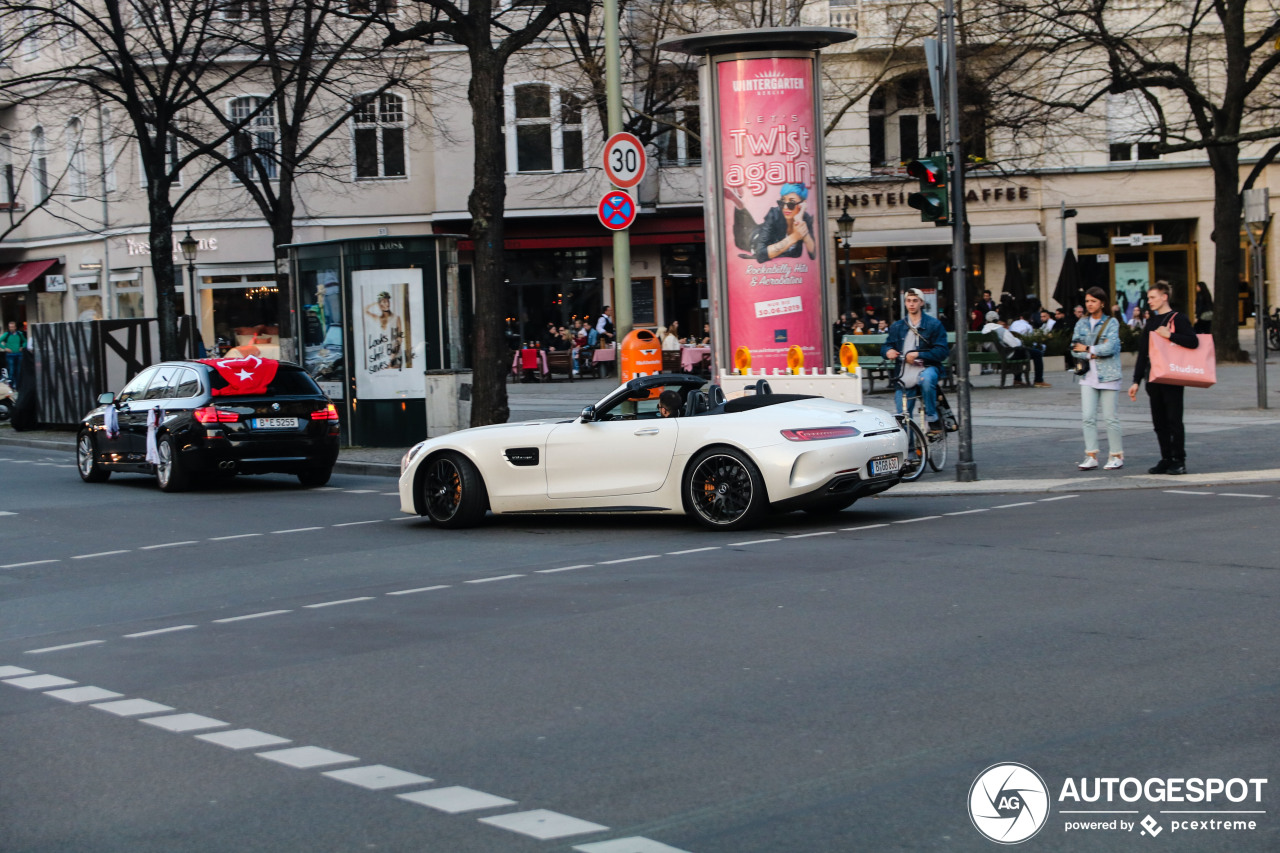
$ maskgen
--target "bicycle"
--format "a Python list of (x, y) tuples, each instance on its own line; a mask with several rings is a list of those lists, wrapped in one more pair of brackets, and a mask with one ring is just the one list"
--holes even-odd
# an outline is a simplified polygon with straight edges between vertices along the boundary
[(1275, 352), (1280, 352), (1280, 307), (1276, 307), (1270, 315), (1263, 315), (1266, 329), (1266, 346), (1268, 350)]
[[(958, 430), (958, 422), (943, 391), (937, 391), (937, 413), (943, 429), (930, 431), (920, 387), (902, 388), (905, 410), (896, 412), (895, 417), (907, 432), (908, 446), (902, 469), (904, 482), (913, 482), (924, 473), (926, 465), (935, 472), (941, 471), (948, 458), (948, 433)], [(894, 379), (894, 385), (902, 389), (900, 379)]]

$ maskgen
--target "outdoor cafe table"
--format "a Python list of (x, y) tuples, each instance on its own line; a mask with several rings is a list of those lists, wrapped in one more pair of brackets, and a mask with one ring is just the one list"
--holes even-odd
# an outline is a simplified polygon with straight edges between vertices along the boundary
[(711, 350), (709, 346), (686, 346), (681, 348), (681, 367), (684, 372), (689, 373), (698, 367), (702, 362), (704, 356), (710, 355)]
[(540, 349), (524, 348), (514, 353), (512, 364), (512, 374), (518, 376), (522, 370), (533, 370), (535, 364), (540, 365), (540, 372), (545, 375), (549, 373), (545, 351)]

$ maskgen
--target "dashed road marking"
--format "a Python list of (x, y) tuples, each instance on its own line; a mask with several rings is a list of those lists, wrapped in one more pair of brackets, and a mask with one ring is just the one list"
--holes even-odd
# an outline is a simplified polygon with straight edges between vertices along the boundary
[(176, 710), (170, 706), (144, 699), (128, 699), (95, 704), (90, 707), (118, 716), (128, 717), (154, 713), (166, 712)]
[(11, 516), (15, 516), (19, 513), (8, 511), (0, 511), (0, 517)]
[(647, 555), (643, 555), (604, 561), (600, 561), (599, 565), (610, 565), (658, 558), (662, 555), (652, 554)]
[(45, 559), (43, 560), (39, 560), (16, 563), (4, 565), (0, 565), (0, 569), (8, 569), (60, 562), (60, 559)]
[(364, 601), (373, 600), (373, 596), (362, 596), (353, 598), (323, 602), (314, 604), (304, 605), (304, 608), (313, 609), (335, 606)]
[(375, 519), (373, 520), (359, 521), (340, 523), (338, 523), (331, 526), (336, 528), (341, 527), (363, 525), (377, 523), (381, 523), (381, 519)]
[(537, 809), (528, 811), (511, 813), (480, 818), (479, 822), (505, 829), (541, 840), (546, 840), (605, 831), (608, 827), (545, 809)]
[(120, 698), (123, 694), (94, 686), (81, 686), (56, 690), (46, 691), (44, 695), (50, 696), (69, 703), (80, 703)]
[(189, 624), (163, 628), (123, 635), (125, 638), (140, 638), (169, 633), (193, 629), (198, 626)]
[(291, 742), (288, 738), (280, 737), (252, 729), (237, 729), (229, 731), (214, 732), (194, 736), (198, 739), (231, 749), (236, 750), (274, 746)]
[(1249, 498), (1257, 498), (1268, 499), (1273, 496), (1262, 494), (1238, 493), (1219, 493), (1219, 496)]
[(211, 620), (215, 623), (230, 623), (255, 619), (292, 612), (288, 608), (254, 613), (233, 617)]
[(124, 549), (118, 550), (81, 555), (72, 556), (70, 559), (84, 559), (130, 553), (130, 549)]
[(902, 520), (891, 522), (893, 524), (907, 524), (936, 519), (940, 518), (942, 516), (934, 515), (932, 516), (928, 516)]
[(197, 540), (189, 540), (185, 541), (181, 541), (144, 546), (141, 546), (139, 550), (151, 550), (174, 547), (199, 544)]
[(396, 795), (401, 799), (451, 814), (486, 809), (514, 804), (516, 801), (461, 786), (450, 786), (417, 792)]
[(744, 547), (759, 544), (763, 544), (780, 541), (780, 538), (767, 538), (765, 539), (753, 540), (734, 543), (731, 543), (723, 547)]
[(96, 639), (84, 641), (31, 650), (27, 650), (24, 654), (39, 654), (93, 645), (101, 644), (105, 641)]
[(984, 512), (989, 511), (988, 507), (987, 508), (973, 509), (964, 511), (960, 511), (944, 513), (945, 516), (959, 516)]
[(368, 765), (365, 766), (326, 771), (321, 775), (369, 790), (381, 790), (389, 788), (432, 783), (434, 779), (383, 765)]
[(670, 552), (667, 552), (667, 555), (683, 555), (703, 552), (715, 550), (719, 550), (721, 546), (709, 546), (705, 547), (688, 549)]
[(345, 493), (354, 494), (372, 494), (378, 491), (374, 489), (362, 489), (360, 490), (344, 490)]
[(14, 666), (0, 666), (0, 679), (6, 679), (22, 675), (33, 674), (34, 671), (20, 667)]
[(879, 524), (874, 524), (848, 528), (842, 528), (840, 532), (854, 532), (886, 527), (889, 526), (888, 523), (877, 523)]
[(6, 679), (4, 683), (27, 690), (41, 690), (49, 688), (75, 685), (77, 681), (47, 674), (38, 674), (18, 678)]
[(386, 593), (386, 595), (393, 596), (406, 595), (449, 588), (450, 585), (434, 585), (432, 586), (407, 589), (394, 591)]
[(1012, 508), (1024, 506), (1032, 506), (1036, 501), (1029, 501), (1027, 502), (1020, 502), (992, 507), (992, 509), (997, 509)]
[(536, 570), (535, 573), (548, 574), (590, 568), (594, 566), (594, 564), (583, 564), (577, 565), (540, 570)]
[(357, 757), (314, 746), (302, 746), (257, 753), (258, 757), (299, 769), (305, 769), (349, 762), (358, 761)]
[(317, 526), (313, 527), (307, 527), (299, 528), (270, 531), (274, 534), (283, 534), (314, 531), (323, 529), (322, 527)]
[(468, 580), (464, 582), (470, 584), (484, 583), (524, 577), (524, 574), (510, 574), (504, 575)]
[(146, 724), (177, 733), (224, 727), (230, 725), (223, 721), (193, 713), (182, 713), (172, 715), (152, 717), (140, 721)]
[(820, 532), (815, 532), (799, 534), (789, 535), (784, 538), (788, 539), (794, 539), (805, 538), (828, 535), (832, 535), (835, 531), (818, 531)]
[(689, 852), (643, 837), (630, 837), (574, 846), (572, 849), (581, 853), (687, 853)]
[(1162, 490), (1166, 493), (1174, 494), (1195, 495), (1211, 496), (1216, 494), (1216, 493), (1204, 491), (1179, 490), (1173, 489), (1169, 489), (1167, 490)]
[(245, 534), (241, 534), (213, 537), (208, 540), (210, 541), (226, 541), (261, 536), (266, 535), (261, 533), (247, 533)]
[(1039, 499), (1039, 502), (1048, 502), (1076, 498), (1080, 496), (1072, 494)]

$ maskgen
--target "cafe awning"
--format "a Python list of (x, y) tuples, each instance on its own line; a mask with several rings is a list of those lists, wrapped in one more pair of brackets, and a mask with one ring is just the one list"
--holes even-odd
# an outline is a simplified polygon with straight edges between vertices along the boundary
[(30, 283), (59, 261), (55, 259), (24, 262), (12, 265), (0, 272), (0, 293), (23, 292), (27, 291)]
[[(850, 247), (950, 245), (952, 241), (952, 232), (950, 228), (920, 228), (853, 231), (846, 244)], [(1045, 238), (1035, 223), (1020, 223), (1001, 225), (971, 225), (971, 244), (1030, 242), (1043, 242)]]

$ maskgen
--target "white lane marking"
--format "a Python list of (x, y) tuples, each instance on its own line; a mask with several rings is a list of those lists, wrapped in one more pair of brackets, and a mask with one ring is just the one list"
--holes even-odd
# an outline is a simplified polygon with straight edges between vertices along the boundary
[(875, 529), (878, 528), (887, 527), (889, 523), (879, 523), (877, 524), (867, 525), (858, 527), (846, 528), (840, 529), (844, 532), (852, 532)]
[(371, 600), (374, 598), (371, 596), (359, 597), (341, 600), (337, 600), (307, 605), (304, 605), (304, 608), (313, 609)]
[(763, 544), (780, 541), (780, 538), (766, 538), (768, 539), (763, 539), (739, 542), (735, 543), (730, 543), (723, 547), (741, 547), (759, 544)]
[(130, 549), (123, 549), (89, 554), (72, 556), (71, 559), (84, 559), (121, 554), (130, 552)]
[(605, 561), (601, 561), (598, 565), (608, 565), (659, 558), (662, 555), (654, 554), (644, 555)]
[(148, 718), (140, 721), (145, 724), (153, 726), (177, 733), (224, 727), (230, 724), (223, 721), (192, 713), (182, 713), (178, 714)]
[(35, 671), (15, 666), (0, 666), (0, 679), (4, 679), (24, 675), (31, 674)]
[(198, 739), (231, 749), (236, 750), (278, 745), (290, 742), (289, 739), (280, 737), (252, 729), (238, 729), (236, 730), (214, 732), (194, 736)]
[(468, 580), (464, 582), (470, 584), (484, 583), (509, 579), (519, 578), (525, 576), (522, 574), (509, 574), (507, 575), (497, 576)]
[(326, 486), (313, 489), (311, 491), (319, 492), (336, 491), (340, 491), (340, 487), (332, 487)]
[(433, 783), (433, 778), (423, 776), (383, 765), (369, 765), (358, 767), (341, 769), (323, 772), (322, 775), (370, 790), (379, 790), (410, 785)]
[(215, 623), (228, 623), (254, 619), (292, 612), (292, 610), (286, 609), (276, 610), (253, 613), (240, 616), (211, 620)]
[(958, 516), (979, 513), (989, 511), (988, 507), (987, 508), (973, 509), (965, 511), (960, 511), (944, 513), (947, 516)]
[(1036, 501), (1030, 501), (1026, 502), (1020, 502), (992, 507), (992, 509), (997, 509), (1012, 508), (1033, 505)]
[(783, 538), (790, 539), (806, 538), (825, 535), (831, 535), (836, 531), (821, 531), (819, 532), (815, 532), (800, 534), (789, 535)]
[(934, 515), (932, 516), (927, 516), (891, 522), (894, 524), (908, 524), (928, 520), (932, 520), (940, 518), (941, 516)]
[(435, 585), (426, 587), (408, 589), (389, 592), (385, 595), (393, 595), (393, 596), (404, 595), (449, 588), (450, 585)]
[(255, 753), (259, 757), (299, 769), (305, 769), (360, 760), (356, 757), (313, 746), (303, 746), (265, 752)]
[(122, 635), (127, 638), (139, 638), (168, 633), (192, 629), (198, 626), (189, 624), (185, 625), (175, 626), (130, 634)]
[(378, 490), (370, 489), (365, 490), (344, 490), (345, 493), (354, 494), (369, 494), (374, 493)]
[(141, 546), (139, 550), (150, 550), (198, 544), (198, 540), (188, 540), (186, 541), (182, 541), (167, 543), (145, 546)]
[(0, 569), (7, 569), (24, 567), (52, 563), (60, 562), (60, 559), (46, 559), (42, 560), (37, 560), (4, 565), (0, 565)]
[(361, 525), (377, 523), (381, 523), (382, 519), (376, 519), (374, 520), (360, 521), (341, 523), (334, 524), (333, 527), (341, 527)]
[(129, 699), (95, 704), (91, 707), (122, 717), (135, 716), (143, 714), (155, 713), (176, 710), (170, 706), (144, 699)]
[(400, 495), (398, 491), (393, 491), (389, 492), (383, 492), (379, 494), (387, 496), (396, 496)]
[(1267, 499), (1273, 496), (1262, 494), (1236, 493), (1219, 493), (1219, 496), (1237, 497), (1246, 498), (1260, 498)]
[(451, 814), (515, 804), (515, 801), (462, 786), (450, 786), (422, 791), (396, 795), (401, 799)]
[(541, 840), (546, 840), (603, 831), (608, 827), (545, 809), (537, 809), (528, 811), (510, 813), (481, 818), (479, 822), (487, 824)]
[(667, 555), (683, 555), (714, 550), (719, 550), (721, 546), (708, 546), (706, 547), (688, 549), (670, 552), (667, 552)]
[(123, 694), (94, 686), (82, 686), (49, 691), (44, 694), (70, 703), (79, 703), (117, 698), (123, 696)]
[(5, 680), (5, 683), (22, 689), (31, 690), (43, 689), (73, 685), (77, 683), (73, 680), (46, 674), (34, 675)]
[(54, 467), (65, 468), (63, 469), (70, 468), (76, 468), (77, 466), (73, 464), (58, 464)]
[(10, 511), (0, 511), (0, 516), (14, 516), (18, 514)]
[(106, 641), (101, 640), (91, 640), (31, 650), (27, 650), (24, 654), (39, 654), (92, 645), (101, 644)]
[(643, 837), (630, 837), (574, 846), (572, 849), (581, 853), (687, 853), (689, 852)]
[(1065, 495), (1040, 499), (1039, 498), (1039, 502), (1045, 502), (1056, 501), (1060, 500), (1071, 499), (1079, 497), (1078, 495)]
[(309, 527), (290, 529), (270, 531), (274, 534), (286, 534), (290, 533), (314, 531), (323, 529), (324, 528), (316, 526), (318, 527)]
[(1216, 494), (1216, 493), (1204, 491), (1178, 490), (1174, 489), (1169, 490), (1162, 490), (1166, 492), (1164, 493), (1190, 495), (1198, 495), (1211, 496)]
[(248, 533), (246, 534), (242, 534), (214, 537), (210, 538), (209, 541), (224, 541), (255, 537), (265, 535), (261, 533)]
[(403, 515), (393, 518), (387, 520), (391, 521), (418, 520), (421, 516), (413, 515)]
[(590, 568), (595, 564), (583, 564), (571, 566), (539, 570), (534, 573), (555, 573), (582, 569), (586, 568)]

